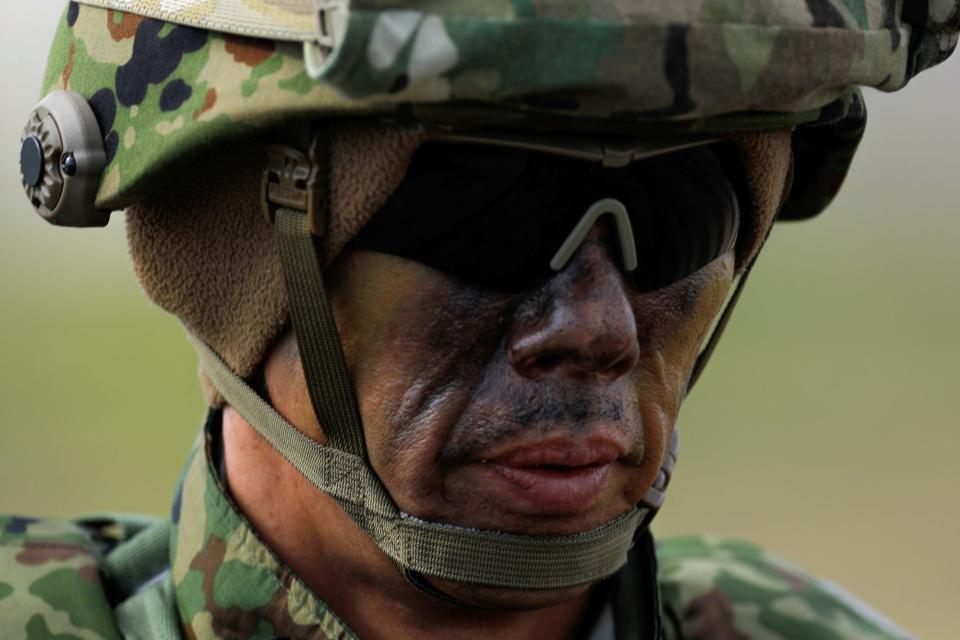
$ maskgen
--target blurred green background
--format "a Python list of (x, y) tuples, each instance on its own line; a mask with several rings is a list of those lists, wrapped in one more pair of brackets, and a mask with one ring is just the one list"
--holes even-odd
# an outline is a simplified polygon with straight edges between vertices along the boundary
[[(681, 417), (684, 446), (667, 507), (655, 526), (659, 536), (703, 532), (742, 537), (764, 544), (815, 574), (839, 582), (922, 638), (955, 638), (960, 568), (960, 439), (957, 398), (960, 309), (960, 207), (957, 202), (960, 149), (960, 57), (918, 78), (900, 95), (868, 94), (872, 125), (843, 192), (821, 220), (778, 226), (716, 356)], [(64, 515), (103, 509), (166, 513), (180, 465), (202, 418), (203, 407), (195, 376), (196, 361), (176, 321), (149, 307), (127, 265), (122, 214), (105, 230), (66, 230), (49, 227), (32, 214), (21, 194), (16, 163), (19, 131), (36, 99), (47, 45), (61, 7), (59, 2), (7, 3), (0, 29), (2, 51), (0, 121), (0, 315), (0, 513)]]

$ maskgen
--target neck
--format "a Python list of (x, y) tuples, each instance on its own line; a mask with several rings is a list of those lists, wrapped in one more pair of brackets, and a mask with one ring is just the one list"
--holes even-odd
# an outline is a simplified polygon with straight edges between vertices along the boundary
[(445, 603), (412, 587), (389, 559), (331, 498), (316, 489), (277, 453), (237, 412), (227, 407), (223, 415), (223, 441), (228, 490), (242, 512), (271, 549), (362, 638), (485, 638), (573, 638), (579, 630), (589, 604), (589, 591), (552, 606), (522, 611), (482, 611)]

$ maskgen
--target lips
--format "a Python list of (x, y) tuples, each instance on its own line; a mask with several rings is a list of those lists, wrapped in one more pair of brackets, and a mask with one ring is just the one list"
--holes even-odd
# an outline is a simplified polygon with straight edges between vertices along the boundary
[(613, 463), (624, 453), (619, 445), (608, 438), (591, 438), (583, 441), (571, 438), (554, 438), (513, 448), (501, 453), (494, 453), (483, 461), (490, 463), (495, 463), (511, 467), (551, 466), (572, 468)]
[(627, 454), (625, 447), (611, 439), (603, 437), (576, 439), (563, 437), (520, 445), (479, 460), (478, 464), (488, 480), (487, 488), (511, 510), (544, 515), (575, 515), (587, 511), (599, 501), (608, 485), (611, 474), (618, 460)]

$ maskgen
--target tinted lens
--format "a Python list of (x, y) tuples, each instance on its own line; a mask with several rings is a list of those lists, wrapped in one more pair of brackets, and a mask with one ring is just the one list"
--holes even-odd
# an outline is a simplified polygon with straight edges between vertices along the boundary
[(550, 275), (549, 261), (589, 207), (602, 198), (616, 198), (625, 205), (631, 217), (639, 264), (633, 275), (640, 290), (655, 290), (687, 277), (735, 246), (739, 223), (736, 193), (714, 154), (706, 146), (637, 162), (621, 169), (607, 169), (597, 164), (546, 154), (506, 148), (436, 143), (423, 146), (414, 156), (407, 177), (380, 212), (354, 240), (354, 248), (384, 252), (414, 260), (464, 279), (503, 290), (520, 290)]

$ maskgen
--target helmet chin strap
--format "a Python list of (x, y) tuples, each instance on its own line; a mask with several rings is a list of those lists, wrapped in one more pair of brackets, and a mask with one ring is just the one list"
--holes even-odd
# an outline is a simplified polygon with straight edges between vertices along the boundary
[(477, 529), (426, 521), (400, 511), (368, 462), (360, 417), (335, 321), (323, 281), (323, 264), (314, 238), (325, 231), (329, 189), (326, 141), (318, 137), (309, 154), (274, 147), (264, 181), (265, 210), (275, 226), (293, 323), (312, 404), (328, 443), (321, 446), (286, 421), (246, 383), (238, 377), (206, 343), (193, 339), (204, 369), (229, 404), (296, 469), (319, 490), (332, 497), (398, 567), (414, 586), (436, 597), (460, 603), (429, 584), (428, 577), (496, 588), (529, 590), (562, 589), (597, 582), (612, 575), (625, 565), (637, 532), (647, 525), (661, 505), (676, 459), (679, 442), (675, 429), (659, 475), (641, 504), (594, 529), (570, 535), (529, 535)]
[[(595, 529), (571, 535), (541, 536), (504, 533), (425, 521), (400, 511), (365, 459), (330, 446), (316, 443), (286, 421), (246, 383), (234, 374), (218, 355), (203, 342), (194, 339), (204, 370), (234, 409), (295, 468), (313, 485), (336, 501), (406, 576), (429, 576), (462, 583), (526, 590), (566, 588), (599, 581), (618, 571), (625, 563), (635, 532), (650, 510), (636, 507)], [(422, 588), (421, 580), (410, 580), (414, 585)]]

